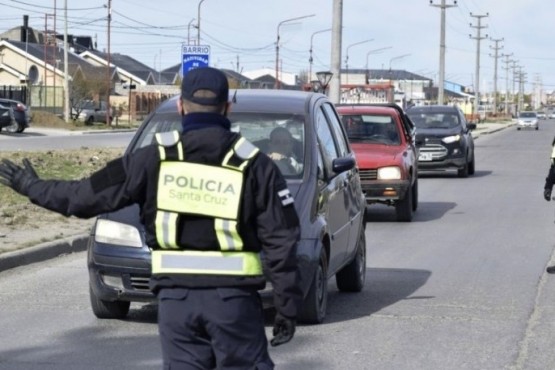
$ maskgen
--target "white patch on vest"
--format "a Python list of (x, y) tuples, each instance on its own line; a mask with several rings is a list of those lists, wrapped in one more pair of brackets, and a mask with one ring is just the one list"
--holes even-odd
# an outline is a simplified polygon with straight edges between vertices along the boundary
[(285, 189), (278, 192), (278, 195), (281, 201), (282, 206), (286, 206), (294, 202), (294, 200), (289, 190), (287, 189)]

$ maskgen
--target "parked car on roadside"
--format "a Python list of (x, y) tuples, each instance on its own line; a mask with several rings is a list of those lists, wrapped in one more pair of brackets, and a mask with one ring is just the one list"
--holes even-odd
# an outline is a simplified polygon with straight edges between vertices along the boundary
[(539, 130), (539, 120), (538, 116), (536, 112), (528, 111), (523, 111), (518, 114), (517, 121), (517, 130), (526, 129), (532, 129)]
[(337, 109), (355, 154), (360, 175), (362, 188), (368, 205), (380, 203), (395, 207), (397, 221), (411, 221), (418, 205), (418, 156), (415, 144), (415, 129), (412, 123), (401, 108), (395, 104), (374, 104), (372, 105), (338, 105)]
[(13, 110), (9, 105), (4, 105), (0, 104), (0, 131), (4, 130), (11, 133), (17, 132), (18, 125), (14, 115)]
[(537, 114), (538, 119), (542, 119), (543, 120), (547, 119), (547, 114), (543, 111), (538, 111)]
[(17, 123), (17, 128), (13, 131), (9, 131), (12, 132), (22, 133), (26, 128), (30, 127), (31, 119), (32, 115), (31, 114), (31, 110), (28, 106), (21, 102), (17, 100), (0, 98), (0, 104), (5, 106), (9, 105), (12, 109), (14, 114), (14, 117)]
[(442, 170), (455, 169), (459, 177), (467, 177), (475, 173), (475, 162), (474, 143), (471, 131), (477, 128), (476, 123), (468, 123), (462, 111), (456, 106), (432, 105), (412, 107), (405, 111), (416, 128), (416, 144), (419, 150), (418, 165), (419, 170)]
[[(91, 100), (85, 100), (76, 107), (72, 109), (72, 115), (73, 119), (83, 122), (88, 125), (92, 125), (93, 123), (98, 122), (106, 123), (107, 106), (105, 101), (98, 102)], [(109, 118), (111, 124), (113, 117), (112, 113), (112, 109), (110, 107)]]
[[(304, 299), (298, 320), (307, 323), (321, 323), (326, 316), (328, 279), (334, 276), (339, 291), (360, 292), (365, 282), (366, 260), (365, 221), (364, 217), (365, 201), (361, 188), (355, 157), (334, 106), (326, 96), (318, 93), (281, 90), (249, 90), (236, 90), (229, 116), (232, 125), (231, 129), (239, 132), (263, 151), (267, 148), (271, 131), (276, 129), (288, 131), (295, 142), (292, 146), (297, 158), (295, 167), (291, 161), (279, 159), (276, 163), (287, 181), (301, 222), (301, 237), (298, 247), (298, 263)], [(88, 265), (91, 307), (98, 318), (122, 318), (127, 315), (131, 301), (152, 302), (155, 298), (149, 289), (151, 258), (149, 250), (145, 244), (144, 229), (141, 224), (138, 205), (97, 217), (88, 242)], [(141, 125), (127, 149), (126, 154), (154, 143), (156, 133), (181, 129), (181, 118), (176, 109), (177, 96), (162, 103)], [(265, 302), (269, 302), (271, 290), (261, 291)]]

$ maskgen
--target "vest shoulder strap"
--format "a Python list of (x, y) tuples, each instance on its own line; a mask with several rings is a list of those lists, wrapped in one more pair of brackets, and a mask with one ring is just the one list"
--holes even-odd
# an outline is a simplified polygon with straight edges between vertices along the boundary
[(176, 130), (171, 131), (158, 133), (155, 134), (155, 136), (156, 140), (159, 145), (166, 147), (170, 147), (175, 145), (179, 142), (180, 138), (179, 132)]

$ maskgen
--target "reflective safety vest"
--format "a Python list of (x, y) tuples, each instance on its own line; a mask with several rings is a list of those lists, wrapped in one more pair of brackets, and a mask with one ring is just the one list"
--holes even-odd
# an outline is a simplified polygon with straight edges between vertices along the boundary
[[(262, 275), (262, 264), (258, 252), (243, 251), (243, 242), (237, 230), (237, 225), (243, 185), (243, 173), (250, 160), (257, 154), (258, 148), (244, 138), (239, 138), (225, 156), (220, 166), (185, 162), (183, 145), (178, 130), (156, 134), (161, 162), (158, 180), (157, 205), (157, 212), (155, 220), (155, 228), (157, 243), (163, 249), (152, 251), (152, 274), (166, 274), (170, 273), (251, 276)], [(178, 232), (178, 218), (179, 214), (187, 214), (213, 217), (214, 227), (219, 244), (218, 250), (204, 251), (181, 250), (177, 242)]]
[(553, 145), (552, 150), (551, 156), (551, 160), (552, 164), (555, 164), (555, 145)]

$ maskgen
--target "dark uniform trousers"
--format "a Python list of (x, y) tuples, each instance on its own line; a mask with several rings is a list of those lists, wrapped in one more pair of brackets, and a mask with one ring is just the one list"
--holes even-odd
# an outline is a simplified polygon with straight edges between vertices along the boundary
[(158, 312), (159, 329), (163, 352), (164, 369), (178, 370), (201, 369), (257, 369), (262, 370), (273, 369), (274, 365), (268, 353), (268, 344), (264, 329), (264, 315), (260, 298), (256, 290), (251, 288), (234, 288), (193, 289), (181, 288), (164, 288), (158, 294), (159, 305)]

